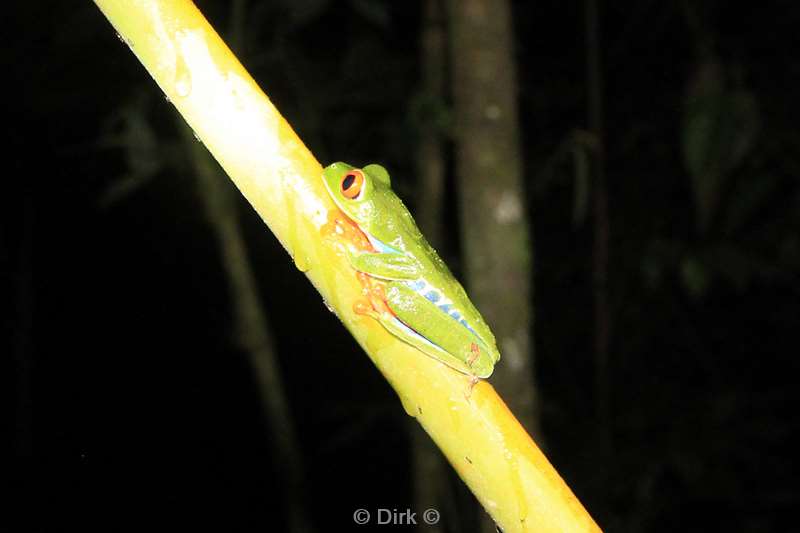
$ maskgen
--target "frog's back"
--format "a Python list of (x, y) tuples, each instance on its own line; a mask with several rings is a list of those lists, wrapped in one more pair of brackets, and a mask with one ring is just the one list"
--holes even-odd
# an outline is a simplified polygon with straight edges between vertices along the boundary
[(457, 281), (441, 258), (421, 233), (411, 215), (399, 197), (391, 192), (384, 197), (389, 212), (397, 215), (387, 222), (401, 226), (392, 228), (392, 234), (408, 236), (401, 245), (405, 252), (413, 256), (420, 265), (423, 274), (420, 279), (407, 282), (409, 287), (436, 305), (440, 310), (471, 331), (487, 348), (495, 360), (500, 359), (494, 336), (486, 323), (467, 295), (462, 285)]
[(420, 279), (408, 282), (409, 287), (433, 303), (443, 312), (475, 334), (493, 355), (495, 361), (499, 357), (494, 336), (481, 315), (467, 295), (463, 287), (456, 279), (439, 255), (421, 234), (417, 231), (419, 238), (408, 250), (421, 263), (423, 275)]

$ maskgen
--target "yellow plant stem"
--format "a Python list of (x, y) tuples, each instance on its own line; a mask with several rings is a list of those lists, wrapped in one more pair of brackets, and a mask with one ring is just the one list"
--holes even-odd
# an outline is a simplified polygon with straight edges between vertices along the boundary
[[(353, 304), (361, 295), (361, 286), (338, 245), (320, 230), (337, 211), (322, 184), (320, 165), (191, 1), (185, 0), (95, 0), (97, 5), (202, 141), (319, 291), (328, 307), (338, 316), (399, 395), (405, 410), (419, 421), (503, 531), (600, 531), (596, 524), (488, 383), (480, 381), (469, 394), (469, 379), (396, 339), (373, 319), (353, 312)], [(336, 376), (332, 376), (330, 394), (336, 394)], [(305, 319), (300, 309), (296, 320)]]

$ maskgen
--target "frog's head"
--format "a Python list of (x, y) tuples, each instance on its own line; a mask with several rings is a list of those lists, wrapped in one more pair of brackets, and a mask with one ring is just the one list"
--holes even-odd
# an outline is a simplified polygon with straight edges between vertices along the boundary
[(323, 172), (324, 183), (336, 205), (362, 229), (369, 230), (372, 225), (379, 217), (381, 212), (386, 211), (383, 207), (383, 200), (390, 191), (390, 180), (389, 175), (385, 168), (376, 164), (370, 164), (360, 169), (345, 163), (337, 162), (326, 167)]

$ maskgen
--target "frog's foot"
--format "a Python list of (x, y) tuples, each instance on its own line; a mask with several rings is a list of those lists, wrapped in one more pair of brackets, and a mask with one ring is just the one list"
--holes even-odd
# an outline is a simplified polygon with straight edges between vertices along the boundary
[(469, 401), (471, 397), (472, 393), (473, 390), (475, 386), (480, 380), (480, 378), (474, 375), (472, 375), (471, 377), (470, 375), (470, 380), (467, 388), (464, 395), (466, 400)]
[(372, 298), (360, 298), (353, 303), (353, 311), (358, 315), (367, 316), (383, 324), (393, 320), (394, 316), (390, 309), (386, 305), (384, 301)]
[(353, 311), (358, 315), (366, 315), (378, 321), (380, 317), (379, 314), (372, 306), (369, 300), (363, 299), (357, 299), (353, 304)]
[(381, 314), (385, 314), (394, 315), (386, 303), (386, 295), (382, 284), (376, 281), (368, 275), (362, 272), (357, 272), (357, 277), (362, 286), (362, 291), (363, 299), (366, 300), (373, 310)]
[(362, 293), (368, 300), (372, 284), (369, 277), (367, 274), (357, 271), (356, 276), (362, 288)]
[(353, 246), (356, 250), (363, 251), (374, 251), (367, 237), (355, 224), (345, 217), (337, 210), (329, 210), (327, 222), (320, 229), (323, 238), (331, 241), (343, 247), (346, 253), (351, 253), (349, 246)]
[(386, 296), (382, 284), (373, 284), (369, 292), (369, 299), (374, 309), (382, 313), (392, 314), (386, 303)]
[(327, 222), (321, 226), (320, 231), (324, 238), (342, 238), (345, 234), (344, 219), (334, 211), (329, 211)]
[(474, 363), (480, 355), (480, 351), (479, 346), (475, 343), (471, 343), (470, 350), (471, 354), (467, 360), (467, 366), (472, 367)]

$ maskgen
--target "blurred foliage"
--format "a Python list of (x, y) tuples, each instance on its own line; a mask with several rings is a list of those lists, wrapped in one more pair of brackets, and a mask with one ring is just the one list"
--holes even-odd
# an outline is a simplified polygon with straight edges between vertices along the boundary
[[(560, 184), (565, 181), (570, 182), (573, 191), (572, 216), (573, 228), (577, 228), (583, 224), (588, 214), (591, 186), (590, 160), (592, 154), (599, 150), (599, 143), (595, 135), (588, 131), (581, 129), (576, 129), (564, 139), (548, 158), (546, 162), (534, 181), (533, 190), (537, 197), (544, 199), (550, 188)], [(567, 160), (573, 164), (568, 173), (559, 172)]]
[(745, 89), (728, 89), (725, 84), (723, 68), (714, 58), (705, 58), (702, 62), (690, 83), (691, 87), (686, 100), (683, 130), (683, 147), (685, 163), (690, 174), (694, 190), (699, 232), (706, 232), (713, 218), (727, 179), (753, 148), (759, 125), (759, 114), (754, 95)]
[[(771, 139), (758, 140), (761, 118), (755, 93), (742, 87), (742, 69), (723, 66), (717, 58), (704, 56), (689, 83), (682, 129), (682, 142), (684, 162), (691, 181), (695, 209), (696, 233), (686, 240), (654, 239), (644, 260), (643, 268), (648, 285), (652, 288), (662, 282), (665, 271), (676, 270), (684, 288), (692, 298), (702, 298), (715, 282), (727, 283), (739, 291), (745, 290), (752, 282), (789, 279), (798, 266), (797, 255), (783, 254), (779, 251), (791, 249), (792, 233), (798, 218), (791, 213), (792, 206), (775, 204), (782, 182), (775, 174), (774, 161), (767, 160)], [(785, 224), (788, 234), (773, 234), (772, 230)], [(734, 84), (726, 80), (733, 77), (740, 79)], [(756, 234), (761, 234), (761, 238), (753, 239)]]

